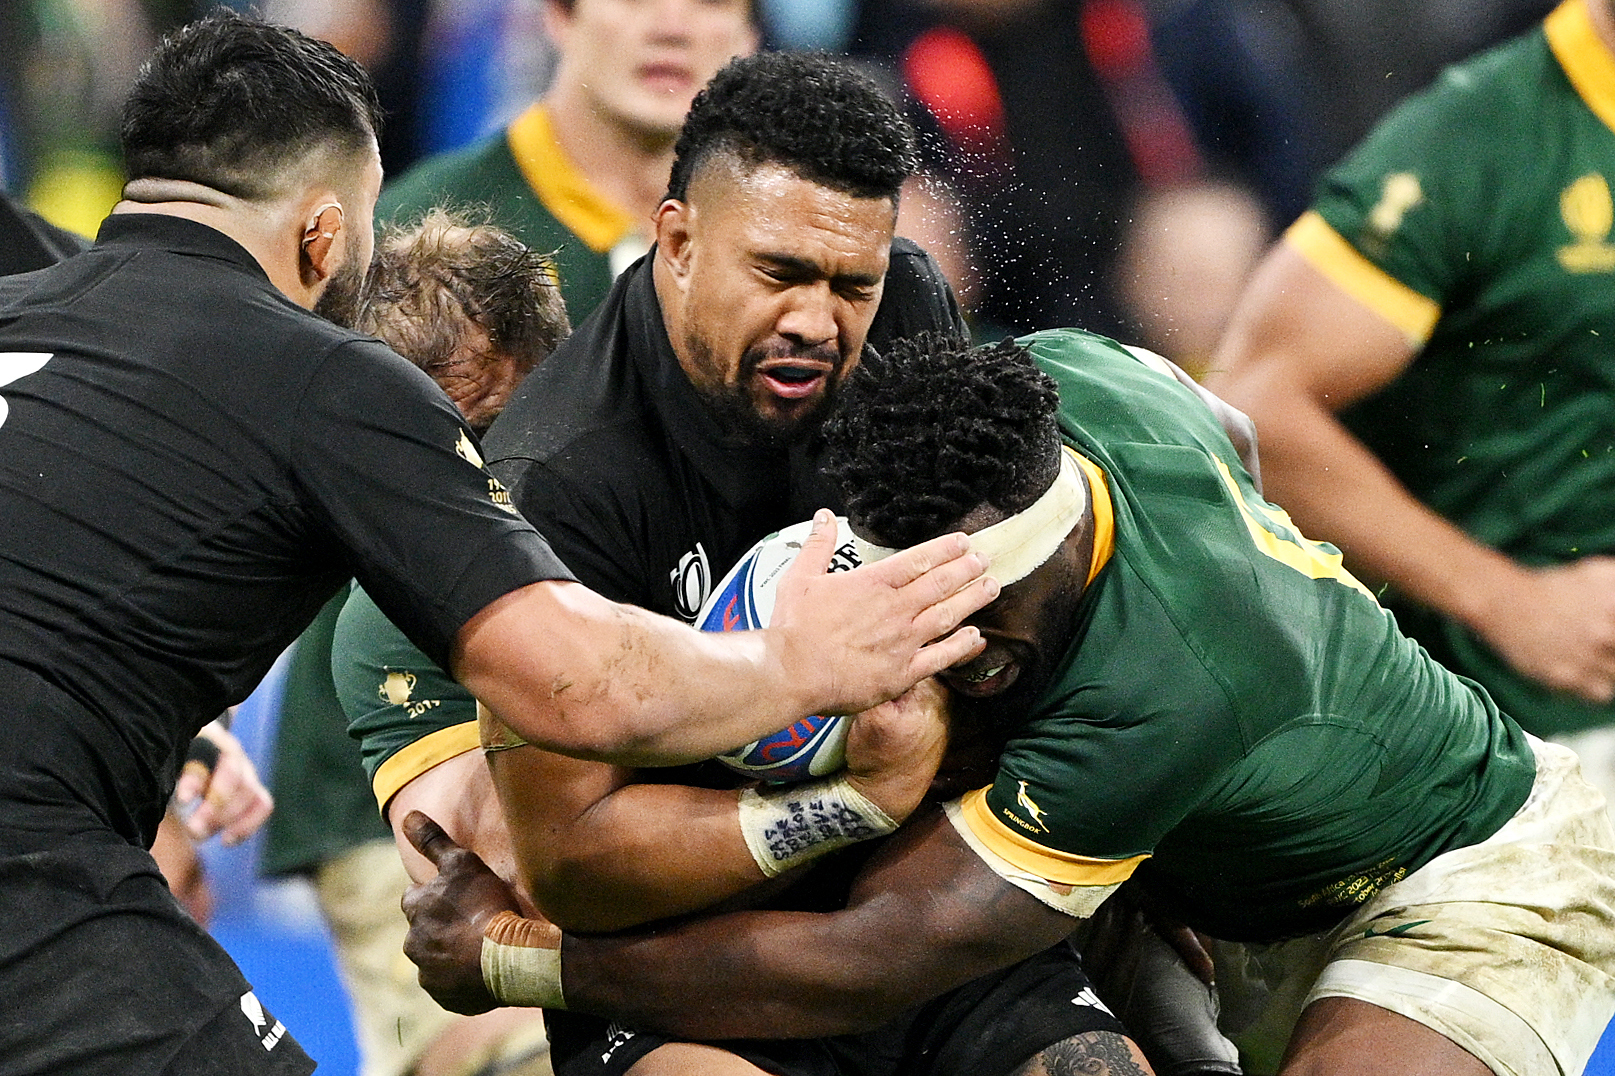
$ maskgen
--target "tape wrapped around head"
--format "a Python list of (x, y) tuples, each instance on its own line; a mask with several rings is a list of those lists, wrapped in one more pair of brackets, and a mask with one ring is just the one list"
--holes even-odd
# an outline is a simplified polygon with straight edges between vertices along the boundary
[[(1082, 519), (1088, 503), (1088, 492), (1074, 453), (1068, 448), (1062, 448), (1060, 468), (1051, 486), (1031, 505), (1022, 511), (970, 535), (971, 550), (989, 558), (988, 573), (1004, 587), (1024, 578), (1048, 560)], [(900, 550), (871, 544), (853, 531), (854, 544), (865, 565), (892, 555)]]

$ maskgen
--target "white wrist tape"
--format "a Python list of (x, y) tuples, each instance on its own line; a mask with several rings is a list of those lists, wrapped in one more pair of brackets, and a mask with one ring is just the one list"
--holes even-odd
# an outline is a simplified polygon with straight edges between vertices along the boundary
[(834, 850), (860, 841), (892, 833), (898, 824), (852, 786), (844, 774), (830, 778), (764, 790), (749, 788), (742, 791), (739, 800), (739, 821), (748, 847), (763, 873), (771, 878)]
[(546, 923), (525, 919), (508, 910), (492, 917), (484, 931), (480, 959), (483, 981), (492, 996), (504, 1005), (562, 1010), (566, 1007), (562, 989), (560, 948), (540, 944), (540, 934), (550, 938), (553, 927)]

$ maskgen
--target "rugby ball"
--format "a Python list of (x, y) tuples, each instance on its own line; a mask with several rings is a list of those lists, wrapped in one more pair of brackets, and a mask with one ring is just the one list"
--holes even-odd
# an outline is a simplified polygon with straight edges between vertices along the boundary
[[(779, 579), (794, 560), (811, 530), (811, 521), (788, 527), (761, 540), (729, 571), (699, 612), (696, 626), (705, 631), (740, 631), (766, 627), (771, 618)], [(768, 782), (787, 783), (825, 776), (843, 768), (847, 723), (838, 715), (816, 715), (799, 720), (786, 729), (718, 757), (719, 762), (739, 773)], [(845, 518), (837, 517), (837, 547), (828, 571), (848, 571), (860, 564)]]

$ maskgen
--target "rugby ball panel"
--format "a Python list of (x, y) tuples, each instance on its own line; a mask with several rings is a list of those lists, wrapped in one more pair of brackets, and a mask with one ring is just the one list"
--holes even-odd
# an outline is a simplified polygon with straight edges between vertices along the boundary
[[(811, 521), (790, 526), (758, 542), (726, 575), (698, 614), (696, 626), (705, 631), (740, 631), (766, 627), (772, 615), (779, 579), (796, 557), (811, 529)], [(799, 720), (786, 729), (718, 757), (718, 761), (738, 773), (769, 782), (786, 783), (824, 776), (843, 768), (847, 723), (836, 715), (816, 715)], [(860, 563), (844, 518), (837, 517), (837, 547), (828, 571), (849, 571)]]

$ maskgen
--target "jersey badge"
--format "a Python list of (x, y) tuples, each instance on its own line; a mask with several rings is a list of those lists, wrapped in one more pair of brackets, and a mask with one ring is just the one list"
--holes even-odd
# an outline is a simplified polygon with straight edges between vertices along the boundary
[(385, 702), (392, 705), (403, 706), (408, 704), (417, 681), (416, 674), (407, 670), (395, 670), (389, 669), (385, 679), (378, 689), (378, 695)]
[(285, 1024), (276, 1018), (271, 1026), (267, 1026), (272, 1018), (263, 1008), (253, 992), (250, 991), (241, 996), (239, 1003), (242, 1013), (253, 1025), (255, 1033), (266, 1051), (272, 1051), (286, 1033)]
[(479, 450), (466, 431), (462, 429), (459, 433), (459, 438), (455, 446), (456, 454), (479, 469), (483, 468), (484, 462)]
[(1071, 999), (1071, 1003), (1075, 1005), (1097, 1009), (1113, 1017), (1114, 1013), (1107, 1007), (1092, 987), (1081, 990), (1079, 994)]
[[(0, 354), (0, 387), (37, 371), (52, 357), (53, 353), (30, 352), (9, 352)], [(0, 397), (0, 425), (3, 425), (9, 412), (9, 406), (3, 397)]]
[(1608, 241), (1611, 230), (1615, 225), (1615, 205), (1608, 183), (1600, 173), (1589, 173), (1580, 177), (1563, 190), (1559, 198), (1561, 217), (1575, 241), (1556, 249), (1557, 259), (1564, 270), (1573, 274), (1607, 273), (1615, 269), (1615, 247)]
[(1419, 178), (1413, 173), (1399, 172), (1387, 175), (1382, 183), (1380, 200), (1368, 214), (1362, 241), (1365, 252), (1372, 258), (1383, 258), (1391, 239), (1400, 227), (1407, 213), (1425, 201)]
[(1019, 787), (1016, 796), (1016, 804), (1025, 811), (1035, 825), (1045, 833), (1050, 832), (1044, 821), (1045, 811), (1030, 797), (1025, 779), (1017, 782)]
[(677, 616), (690, 623), (694, 623), (708, 596), (712, 584), (711, 572), (707, 556), (701, 543), (697, 542), (694, 549), (684, 554), (669, 575), (673, 590), (674, 607)]

